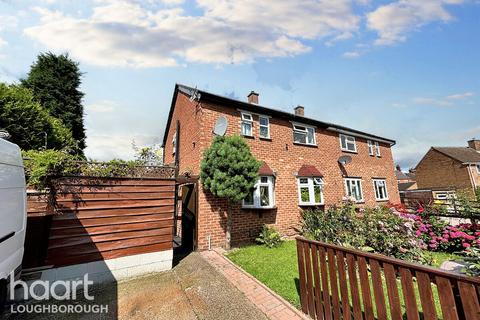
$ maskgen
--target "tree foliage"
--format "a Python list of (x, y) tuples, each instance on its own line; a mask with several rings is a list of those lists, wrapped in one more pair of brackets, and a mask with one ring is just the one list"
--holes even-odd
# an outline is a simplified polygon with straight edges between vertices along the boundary
[(200, 177), (204, 187), (209, 190), (216, 196), (228, 199), (233, 202), (238, 202), (245, 198), (253, 188), (258, 178), (258, 171), (261, 164), (251, 153), (248, 145), (243, 138), (236, 136), (222, 137), (216, 136), (209, 149), (204, 152), (204, 157), (201, 164), (201, 172)]
[(72, 150), (76, 147), (76, 143), (71, 134), (70, 130), (60, 120), (53, 117), (37, 102), (34, 99), (31, 91), (23, 87), (14, 85), (7, 85), (0, 82), (0, 129), (6, 130), (11, 136), (11, 140), (25, 150), (36, 149), (42, 149), (46, 147), (54, 149), (63, 149)]
[(32, 90), (35, 99), (54, 117), (60, 119), (71, 132), (74, 139), (78, 142), (78, 146), (80, 151), (85, 148), (85, 130), (83, 120), (83, 110), (82, 99), (84, 94), (79, 90), (82, 75), (78, 67), (78, 63), (70, 59), (67, 54), (57, 55), (50, 53), (43, 53), (38, 56), (26, 78), (21, 82), (24, 86)]

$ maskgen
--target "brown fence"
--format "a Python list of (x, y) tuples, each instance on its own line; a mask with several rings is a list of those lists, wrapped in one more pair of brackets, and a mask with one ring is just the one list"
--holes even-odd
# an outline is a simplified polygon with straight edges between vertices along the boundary
[(24, 267), (52, 266), (56, 267), (137, 254), (167, 250), (172, 248), (175, 192), (175, 180), (171, 178), (70, 178), (56, 179), (54, 193), (45, 195), (33, 194), (28, 197), (28, 212), (27, 235), (25, 250)]
[(302, 311), (315, 319), (441, 319), (480, 319), (479, 295), (480, 291), (480, 279), (456, 274), (395, 259), (380, 255), (304, 239), (297, 237), (297, 249), (299, 272), (299, 282)]

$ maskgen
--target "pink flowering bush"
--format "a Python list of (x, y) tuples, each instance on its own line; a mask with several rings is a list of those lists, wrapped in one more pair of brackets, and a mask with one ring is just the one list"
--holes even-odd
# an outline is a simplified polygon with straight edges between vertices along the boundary
[(397, 214), (407, 220), (411, 221), (414, 225), (414, 232), (416, 237), (421, 240), (420, 248), (432, 251), (453, 252), (463, 251), (464, 250), (471, 247), (480, 247), (480, 230), (477, 230), (477, 225), (467, 224), (461, 224), (457, 226), (451, 226), (437, 217), (424, 214), (427, 209), (419, 207), (416, 214), (412, 214), (395, 205), (394, 209)]

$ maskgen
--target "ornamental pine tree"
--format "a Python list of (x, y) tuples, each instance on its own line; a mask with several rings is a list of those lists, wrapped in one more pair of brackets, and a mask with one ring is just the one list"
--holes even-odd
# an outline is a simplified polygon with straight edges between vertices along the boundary
[(228, 250), (230, 247), (232, 219), (230, 210), (231, 205), (239, 202), (246, 197), (253, 188), (258, 179), (258, 171), (261, 164), (252, 154), (248, 145), (242, 137), (238, 136), (230, 136), (226, 137), (218, 136), (214, 138), (210, 147), (205, 151), (201, 166), (200, 178), (204, 188), (209, 190), (214, 195), (228, 200), (227, 217), (226, 244)]

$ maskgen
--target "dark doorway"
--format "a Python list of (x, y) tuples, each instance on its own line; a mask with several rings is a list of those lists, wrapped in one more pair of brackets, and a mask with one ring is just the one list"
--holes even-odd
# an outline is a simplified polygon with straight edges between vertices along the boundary
[(197, 241), (196, 237), (197, 233), (196, 224), (197, 226), (197, 192), (196, 183), (189, 183), (178, 186), (178, 198), (176, 223), (175, 227), (174, 252), (174, 263), (179, 261), (188, 254), (196, 249)]

